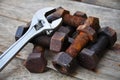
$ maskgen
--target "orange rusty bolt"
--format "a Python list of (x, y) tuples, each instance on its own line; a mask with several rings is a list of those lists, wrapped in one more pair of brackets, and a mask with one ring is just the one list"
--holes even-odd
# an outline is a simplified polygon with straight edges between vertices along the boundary
[[(48, 22), (51, 22), (56, 19), (60, 17), (64, 18), (63, 19), (63, 23), (68, 25), (69, 26), (77, 27), (82, 24), (84, 24), (84, 23), (86, 19), (86, 18), (82, 16), (83, 14), (84, 13), (79, 13), (78, 15), (82, 15), (78, 17), (79, 16), (75, 15), (76, 16), (70, 15), (70, 12), (66, 10), (61, 7), (60, 7), (55, 11), (57, 12), (55, 12), (46, 18), (50, 21)], [(52, 19), (48, 19), (51, 18), (52, 17)]]

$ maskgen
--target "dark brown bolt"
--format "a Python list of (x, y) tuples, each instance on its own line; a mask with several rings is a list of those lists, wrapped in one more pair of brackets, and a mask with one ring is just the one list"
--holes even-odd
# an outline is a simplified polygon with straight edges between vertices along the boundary
[[(84, 23), (86, 19), (87, 18), (82, 17), (83, 15), (83, 14), (81, 11), (82, 14), (79, 13), (80, 16), (81, 14), (81, 17), (79, 16), (80, 17), (76, 16), (70, 15), (70, 12), (66, 10), (61, 7), (59, 7), (56, 12), (55, 12), (46, 18), (48, 18), (50, 21), (49, 22), (51, 22), (51, 20), (57, 19), (55, 18), (58, 17), (56, 18), (62, 17), (63, 19), (63, 23), (69, 26), (77, 27), (82, 24), (84, 24)], [(50, 18), (52, 17), (52, 19), (49, 19)]]
[(88, 69), (95, 69), (98, 63), (101, 58), (105, 53), (104, 54), (104, 50), (113, 46), (117, 39), (117, 36), (115, 30), (113, 30), (113, 29), (109, 27), (104, 27), (106, 28), (102, 28), (99, 33), (98, 37), (97, 42), (91, 45), (87, 48), (84, 48), (79, 54), (78, 59), (79, 61), (77, 62), (81, 63), (79, 64)]
[(55, 68), (59, 71), (64, 74), (67, 74), (71, 72), (72, 68), (72, 67), (74, 63), (75, 58), (77, 57), (79, 52), (80, 52), (82, 48), (84, 48), (89, 41), (94, 41), (94, 39), (96, 34), (95, 30), (96, 32), (98, 28), (99, 30), (100, 26), (99, 25), (95, 25), (93, 24), (98, 24), (100, 23), (96, 23), (96, 21), (92, 19), (97, 19), (94, 17), (88, 17), (88, 18), (85, 23), (85, 24), (81, 26), (81, 25), (78, 27), (82, 27), (77, 29), (80, 31), (78, 35), (73, 42), (68, 48), (66, 51), (67, 52), (61, 52), (56, 55), (53, 61), (53, 64)]
[(47, 61), (44, 56), (44, 48), (40, 46), (36, 45), (34, 45), (33, 52), (30, 54), (25, 62), (25, 66), (30, 72), (35, 73), (40, 73), (45, 71), (46, 69)]

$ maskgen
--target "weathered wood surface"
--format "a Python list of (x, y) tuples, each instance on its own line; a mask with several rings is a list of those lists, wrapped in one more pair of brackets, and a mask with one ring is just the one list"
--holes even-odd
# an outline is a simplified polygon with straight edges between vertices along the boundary
[(113, 28), (117, 31), (118, 39), (115, 45), (109, 50), (107, 52), (104, 57), (100, 62), (97, 68), (97, 72), (93, 72), (81, 67), (78, 67), (77, 71), (75, 71), (75, 74), (71, 75), (73, 77), (63, 75), (56, 71), (55, 70), (51, 63), (52, 58), (55, 55), (49, 52), (45, 52), (48, 54), (46, 54), (48, 61), (48, 69), (45, 73), (35, 74), (31, 73), (25, 69), (24, 65), (23, 67), (23, 62), (31, 51), (32, 51), (32, 44), (28, 44), (20, 53), (20, 56), (19, 56), (10, 62), (10, 63), (0, 74), (0, 80), (34, 80), (32, 79), (39, 80), (75, 80), (79, 79), (86, 80), (119, 80), (120, 78), (120, 26), (120, 10), (118, 10), (107, 8), (80, 3), (77, 2), (60, 0), (61, 1), (53, 0), (45, 0), (47, 1), (41, 0), (1, 0), (0, 3), (0, 51), (2, 52), (10, 46), (14, 41), (14, 35), (17, 28), (17, 26), (25, 24), (30, 21), (32, 17), (37, 10), (42, 8), (44, 7), (51, 6), (56, 7), (61, 6), (67, 9), (68, 9), (73, 13), (78, 10), (78, 11), (82, 11), (86, 13), (87, 13), (88, 16), (95, 16), (100, 18), (100, 21), (101, 27), (107, 26), (111, 26)]
[(81, 1), (82, 2), (91, 4), (96, 5), (102, 6), (115, 9), (119, 9), (120, 11), (120, 4), (119, 6), (120, 2), (119, 0), (72, 0), (75, 1)]

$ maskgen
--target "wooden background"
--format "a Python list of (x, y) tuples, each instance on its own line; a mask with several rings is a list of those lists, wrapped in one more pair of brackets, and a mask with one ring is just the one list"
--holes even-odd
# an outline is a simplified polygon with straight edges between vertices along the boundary
[(29, 43), (19, 54), (16, 58), (14, 58), (6, 68), (1, 72), (0, 73), (0, 80), (120, 80), (120, 10), (119, 10), (108, 8), (81, 3), (72, 1), (58, 0), (0, 0), (0, 51), (1, 53), (7, 49), (13, 42), (14, 44), (14, 37), (16, 30), (19, 25), (23, 25), (30, 21), (35, 12), (40, 9), (46, 7), (57, 7), (61, 6), (66, 9), (70, 10), (72, 15), (75, 11), (81, 11), (85, 12), (88, 16), (94, 16), (99, 18), (101, 27), (110, 26), (117, 31), (117, 37), (118, 37), (117, 41), (113, 47), (109, 50), (107, 52), (100, 62), (97, 68), (97, 71), (95, 72), (90, 71), (82, 67), (80, 67), (74, 72), (76, 73), (69, 76), (64, 75), (55, 70), (51, 63), (51, 61), (53, 57), (54, 53), (53, 55), (52, 53), (46, 54), (48, 61), (48, 69), (46, 72), (42, 73), (36, 73), (38, 74), (30, 73), (23, 65), (24, 60), (26, 59), (28, 55), (32, 50), (33, 45)]

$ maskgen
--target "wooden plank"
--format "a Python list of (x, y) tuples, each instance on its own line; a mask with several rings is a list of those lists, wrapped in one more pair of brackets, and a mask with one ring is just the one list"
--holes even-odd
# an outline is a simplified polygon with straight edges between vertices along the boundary
[[(3, 0), (0, 4), (0, 12), (1, 17), (0, 19), (0, 23), (3, 27), (1, 27), (0, 31), (2, 31), (0, 35), (3, 38), (1, 39), (0, 39), (2, 43), (0, 44), (1, 46), (1, 51), (2, 51), (7, 48), (9, 44), (12, 44), (14, 37), (10, 37), (10, 39), (7, 38), (9, 37), (5, 37), (6, 35), (8, 36), (12, 34), (13, 36), (14, 34), (15, 33), (10, 31), (13, 30), (14, 32), (17, 27), (14, 27), (23, 24), (26, 24), (22, 22), (28, 22), (29, 21), (30, 21), (33, 15), (38, 9), (48, 6), (61, 6), (65, 8), (70, 10), (73, 13), (78, 10), (85, 12), (90, 16), (95, 16), (100, 18), (100, 23), (102, 27), (106, 26), (107, 25), (111, 26), (117, 31), (118, 35), (118, 40), (116, 45), (115, 46), (120, 44), (120, 31), (119, 33), (120, 27), (119, 28), (120, 22), (120, 10), (118, 10), (107, 8), (97, 6), (89, 5), (83, 3), (79, 3), (71, 1), (68, 2), (63, 0), (58, 1), (56, 0), (52, 1), (36, 0), (13, 0), (9, 1), (7, 0)], [(119, 53), (120, 49), (117, 49), (117, 47), (113, 47), (112, 49), (108, 51), (103, 59), (102, 59), (97, 68), (97, 73), (90, 71), (81, 67), (78, 68), (75, 75), (70, 75), (84, 80), (90, 80), (88, 79), (97, 80), (118, 80), (120, 77), (119, 78), (120, 72), (119, 66), (120, 60), (120, 55)], [(21, 54), (20, 59), (26, 59), (27, 55), (31, 52), (29, 49), (32, 49), (31, 44), (30, 44), (26, 47), (27, 48), (19, 53)], [(52, 57), (53, 59), (54, 54), (47, 54), (48, 58), (48, 67), (54, 69), (54, 68), (51, 63)], [(6, 21), (2, 16), (9, 18), (11, 20)], [(4, 32), (5, 29), (6, 31), (7, 29), (8, 33)], [(17, 21), (21, 22), (21, 23), (18, 24)], [(9, 26), (13, 26), (15, 24), (15, 26), (13, 27), (9, 27)], [(9, 40), (5, 42), (4, 42), (5, 40)], [(5, 25), (6, 28), (4, 28)], [(3, 45), (6, 44), (6, 46)], [(49, 73), (49, 71), (46, 72)], [(12, 23), (14, 24), (9, 24)], [(49, 75), (51, 74), (46, 74)], [(74, 9), (73, 7), (74, 5)], [(14, 22), (15, 19), (15, 23)], [(115, 66), (112, 66), (113, 65)]]

